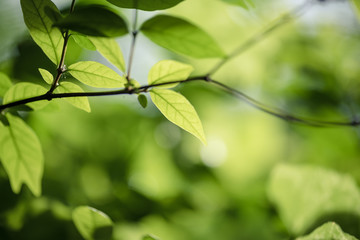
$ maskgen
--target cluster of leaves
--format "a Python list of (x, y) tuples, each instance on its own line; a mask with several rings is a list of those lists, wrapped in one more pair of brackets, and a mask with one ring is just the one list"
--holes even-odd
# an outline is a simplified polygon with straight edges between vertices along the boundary
[[(129, 30), (127, 22), (114, 11), (103, 6), (93, 5), (74, 8), (74, 0), (70, 14), (63, 16), (54, 3), (49, 0), (20, 0), (25, 22), (33, 39), (46, 55), (57, 67), (57, 71), (54, 75), (48, 70), (40, 68), (39, 74), (48, 86), (48, 88), (32, 83), (22, 82), (14, 84), (6, 75), (0, 73), (0, 94), (3, 100), (0, 128), (0, 158), (9, 178), (13, 192), (20, 193), (22, 184), (26, 184), (35, 196), (41, 196), (41, 181), (45, 164), (40, 142), (34, 132), (22, 119), (17, 108), (11, 108), (25, 103), (29, 109), (39, 110), (47, 106), (50, 100), (62, 98), (75, 107), (88, 112), (92, 111), (87, 96), (125, 94), (137, 94), (139, 102), (143, 107), (147, 107), (147, 99), (142, 93), (149, 93), (153, 103), (167, 119), (193, 135), (206, 144), (206, 139), (200, 119), (195, 109), (183, 95), (171, 89), (183, 82), (190, 80), (194, 68), (190, 65), (172, 60), (162, 60), (153, 66), (148, 75), (148, 85), (142, 86), (129, 76), (129, 66), (126, 66), (122, 52), (114, 38), (132, 33), (134, 40), (139, 32), (156, 44), (175, 53), (195, 58), (227, 58), (226, 54), (211, 36), (199, 27), (184, 19), (170, 15), (158, 14), (144, 22), (138, 29)], [(306, 233), (315, 218), (339, 210), (339, 206), (330, 205), (322, 208), (328, 200), (315, 196), (314, 199), (323, 199), (316, 208), (324, 212), (306, 211), (307, 199), (303, 199), (304, 206), (294, 208), (294, 203), (298, 198), (300, 190), (309, 188), (294, 184), (292, 198), (285, 198), (281, 196), (288, 193), (289, 186), (278, 186), (285, 182), (289, 183), (299, 175), (306, 178), (318, 177), (318, 170), (315, 174), (306, 169), (299, 173), (280, 168), (274, 174), (269, 189), (270, 198), (279, 205), (280, 212), (290, 232), (297, 236)], [(84, 205), (73, 210), (73, 220), (81, 235), (86, 239), (111, 238), (112, 222), (108, 216), (97, 210)], [(123, 74), (118, 73), (107, 66), (93, 61), (72, 62), (67, 68), (64, 63), (69, 38), (73, 38), (80, 47), (91, 50), (96, 50)], [(333, 178), (335, 183), (327, 189), (335, 189), (329, 197), (345, 196), (337, 202), (347, 202), (342, 211), (351, 212), (354, 206), (359, 204), (359, 194), (353, 182), (324, 173), (326, 179)], [(140, 0), (107, 0), (113, 5), (122, 8), (130, 8), (147, 11), (162, 10), (181, 4), (182, 0), (160, 0), (156, 1)], [(330, 236), (334, 238), (353, 239), (332, 222), (323, 226), (308, 236), (298, 239), (316, 239)], [(90, 87), (116, 89), (111, 91), (84, 92), (81, 84), (63, 80), (62, 75), (66, 72), (83, 84)], [(222, 0), (225, 2), (247, 8), (253, 5), (251, 1), (239, 0)], [(339, 194), (339, 186), (350, 186)], [(290, 173), (290, 179), (285, 179), (284, 173)], [(144, 239), (156, 239), (151, 236), (145, 236)], [(356, 193), (351, 202), (348, 198)], [(317, 188), (310, 191), (320, 193)], [(360, 214), (358, 206), (356, 214)]]

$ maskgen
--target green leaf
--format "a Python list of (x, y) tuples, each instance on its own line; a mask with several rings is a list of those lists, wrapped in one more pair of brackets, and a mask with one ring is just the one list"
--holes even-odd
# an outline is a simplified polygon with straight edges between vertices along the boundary
[(81, 206), (76, 208), (73, 212), (72, 217), (74, 223), (76, 227), (84, 239), (88, 240), (99, 239), (105, 240), (107, 239), (111, 239), (112, 232), (112, 228), (113, 224), (111, 220), (107, 215), (100, 211), (96, 209), (86, 206)]
[(71, 14), (64, 18), (58, 21), (54, 26), (64, 29), (68, 29), (86, 35), (94, 36), (111, 37), (115, 37), (122, 36), (128, 33), (127, 25), (123, 19), (118, 15), (112, 11), (103, 7), (103, 6), (92, 5), (87, 7), (78, 8)]
[(178, 4), (184, 0), (151, 0), (153, 1), (145, 0), (106, 0), (109, 2), (119, 7), (124, 8), (131, 8), (143, 10), (148, 11), (161, 10), (170, 8)]
[(305, 166), (278, 165), (271, 174), (268, 191), (269, 197), (276, 206), (281, 218), (290, 232), (295, 235), (299, 235), (304, 233), (320, 220), (325, 217), (330, 217), (333, 215), (345, 214), (360, 216), (360, 192), (354, 180), (350, 176), (340, 174), (330, 170), (323, 169), (318, 167)]
[[(6, 93), (4, 97), (3, 102), (5, 104), (19, 100), (42, 95), (46, 93), (47, 89), (39, 85), (31, 83), (24, 82), (20, 82), (12, 86)], [(43, 101), (39, 101), (26, 104), (27, 105), (33, 109), (36, 110), (40, 109), (44, 107), (48, 104), (48, 100), (41, 100)]]
[(20, 192), (22, 183), (26, 184), (36, 197), (41, 195), (41, 181), (43, 173), (44, 163), (41, 145), (36, 135), (30, 127), (21, 119), (10, 114), (5, 114), (10, 126), (4, 126), (0, 121), (0, 155), (1, 161), (9, 177), (12, 190), (16, 193)]
[(158, 15), (148, 20), (141, 26), (141, 30), (151, 41), (171, 51), (181, 54), (196, 58), (203, 58), (224, 57), (225, 55), (221, 48), (218, 45), (207, 33), (198, 27), (182, 19), (176, 17), (164, 15)]
[[(150, 85), (157, 84), (181, 80), (186, 80), (190, 75), (193, 72), (194, 68), (190, 65), (171, 60), (163, 60), (154, 65), (151, 69), (148, 76), (148, 82)], [(164, 87), (169, 88), (174, 87), (179, 84), (177, 83), (173, 83), (175, 84), (164, 85)]]
[(156, 237), (148, 234), (149, 235), (145, 235), (142, 239), (143, 240), (158, 240), (160, 239)]
[(126, 82), (125, 78), (117, 74), (116, 72), (104, 65), (96, 62), (90, 61), (79, 62), (71, 65), (68, 68), (69, 73), (74, 77), (80, 81), (85, 84), (93, 87), (104, 88), (119, 88), (123, 87)]
[(54, 64), (58, 65), (60, 62), (61, 56), (64, 40), (62, 35), (58, 28), (52, 28), (53, 22), (44, 11), (49, 11), (56, 12), (60, 14), (56, 6), (49, 0), (21, 0), (21, 5), (24, 17), (25, 22), (33, 39), (39, 46), (47, 56)]
[(87, 36), (77, 34), (73, 34), (71, 35), (75, 42), (81, 47), (88, 50), (94, 51), (96, 50), (96, 46), (89, 40)]
[(254, 6), (254, 5), (251, 0), (221, 0), (229, 4), (236, 5), (242, 7), (246, 9), (249, 9), (248, 4), (246, 3), (248, 3), (253, 6)]
[(138, 101), (143, 108), (146, 108), (148, 103), (146, 96), (142, 94), (141, 93), (138, 97)]
[(343, 232), (341, 228), (334, 222), (328, 222), (319, 227), (313, 231), (313, 232), (306, 236), (296, 238), (296, 240), (346, 240), (356, 240), (358, 239), (348, 234)]
[(42, 77), (45, 82), (51, 85), (53, 83), (54, 79), (52, 74), (48, 71), (44, 69), (38, 68), (40, 69), (38, 69)]
[(95, 46), (99, 53), (103, 56), (111, 63), (124, 73), (125, 71), (125, 63), (123, 55), (121, 50), (117, 42), (112, 38), (91, 37), (90, 38), (90, 39)]
[(9, 77), (5, 74), (1, 72), (0, 73), (0, 95), (1, 97), (5, 95), (5, 94), (12, 85), (12, 83)]
[(167, 119), (195, 136), (199, 139), (206, 145), (206, 140), (201, 122), (194, 108), (188, 100), (182, 95), (171, 90), (165, 89), (153, 89), (150, 93), (152, 100), (156, 106)]
[[(91, 112), (91, 110), (89, 102), (87, 97), (73, 97), (69, 98), (64, 98), (64, 100), (68, 102), (74, 106), (87, 112)], [(61, 82), (60, 84), (55, 90), (56, 93), (69, 93), (80, 92), (84, 92), (84, 90), (79, 86), (73, 83), (69, 82)]]

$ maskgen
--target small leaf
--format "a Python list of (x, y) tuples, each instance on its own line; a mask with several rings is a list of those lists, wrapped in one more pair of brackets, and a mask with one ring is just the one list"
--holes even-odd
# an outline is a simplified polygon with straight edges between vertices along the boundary
[(96, 49), (95, 45), (89, 40), (87, 36), (77, 34), (73, 34), (71, 35), (75, 42), (81, 47), (88, 50), (95, 51)]
[(158, 240), (160, 239), (152, 235), (146, 234), (148, 235), (146, 235), (141, 239), (144, 240)]
[(127, 25), (123, 19), (118, 15), (112, 11), (101, 6), (95, 5), (90, 5), (82, 8), (78, 8), (71, 14), (57, 22), (57, 23), (53, 25), (63, 29), (68, 29), (85, 35), (96, 36), (111, 37), (115, 37), (122, 36), (128, 33)]
[(125, 71), (125, 63), (123, 55), (121, 50), (117, 42), (112, 38), (91, 37), (90, 38), (90, 39), (95, 46), (99, 53), (103, 56), (111, 63), (124, 73)]
[(38, 69), (42, 77), (45, 82), (51, 85), (53, 83), (54, 79), (52, 74), (48, 71), (44, 69), (38, 68), (40, 69)]
[(1, 72), (0, 73), (0, 96), (3, 97), (8, 90), (12, 85), (12, 83), (9, 77), (5, 74)]
[(341, 228), (334, 222), (328, 222), (319, 227), (313, 231), (313, 232), (306, 236), (296, 238), (296, 240), (357, 240), (356, 238), (348, 234), (343, 232)]
[(21, 189), (21, 185), (24, 183), (28, 186), (35, 196), (41, 196), (41, 180), (43, 173), (44, 163), (41, 145), (36, 135), (30, 127), (21, 119), (10, 114), (5, 114), (10, 126), (4, 126), (0, 121), (0, 157), (3, 165), (9, 177), (12, 189), (15, 193), (19, 193)]
[(201, 122), (194, 108), (188, 100), (182, 95), (171, 90), (165, 89), (153, 89), (150, 93), (152, 100), (156, 106), (167, 119), (195, 136), (199, 139), (206, 145), (206, 141)]
[[(178, 62), (171, 60), (163, 60), (154, 65), (151, 69), (148, 76), (148, 83), (151, 85), (164, 83), (169, 82), (182, 80), (186, 80), (193, 71), (195, 69), (190, 65)], [(175, 84), (164, 85), (163, 87), (170, 88), (174, 87), (179, 84), (177, 83), (173, 83)]]
[[(87, 112), (91, 112), (91, 110), (89, 102), (87, 97), (73, 97), (69, 98), (64, 98), (64, 100), (68, 102), (74, 106)], [(61, 82), (60, 84), (55, 90), (56, 93), (69, 93), (80, 92), (84, 92), (84, 90), (79, 86), (73, 83), (69, 82)]]
[[(6, 93), (4, 97), (3, 102), (5, 104), (19, 100), (42, 95), (46, 93), (47, 89), (39, 85), (31, 83), (24, 82), (20, 82), (12, 86)], [(41, 100), (43, 101), (39, 101), (26, 104), (27, 105), (33, 109), (36, 110), (40, 109), (44, 107), (48, 104), (48, 100)]]
[(268, 191), (269, 197), (276, 206), (279, 212), (281, 218), (289, 231), (295, 235), (303, 234), (308, 230), (323, 217), (331, 217), (332, 214), (349, 214), (353, 216), (360, 216), (360, 192), (354, 180), (350, 176), (337, 173), (332, 171), (317, 167), (309, 166), (278, 165), (274, 170), (271, 175)]
[(242, 7), (246, 9), (250, 9), (249, 8), (247, 4), (248, 3), (252, 5), (253, 7), (254, 5), (251, 0), (221, 0), (229, 4), (236, 5)]
[(175, 17), (164, 15), (158, 15), (148, 20), (141, 26), (141, 30), (151, 41), (171, 51), (181, 54), (196, 58), (203, 58), (224, 57), (225, 55), (221, 48), (218, 45), (206, 32), (194, 25), (182, 19)]
[(145, 0), (106, 0), (109, 2), (119, 7), (124, 8), (133, 8), (148, 11), (161, 10), (170, 8), (178, 4), (184, 0), (151, 0), (153, 1)]
[(119, 88), (123, 87), (126, 82), (125, 78), (117, 74), (116, 72), (104, 65), (96, 62), (90, 61), (79, 62), (71, 65), (68, 68), (69, 73), (74, 77), (80, 81), (85, 84), (93, 87), (104, 88)]
[(100, 211), (96, 209), (86, 206), (81, 206), (76, 208), (73, 212), (72, 217), (74, 223), (76, 227), (84, 239), (89, 240), (100, 239), (104, 240), (111, 239), (112, 231), (113, 224), (111, 220), (107, 215)]
[(60, 13), (56, 6), (49, 0), (21, 0), (21, 5), (24, 17), (25, 22), (32, 38), (54, 64), (58, 65), (60, 62), (64, 40), (62, 35), (59, 29), (51, 27), (54, 22), (50, 19), (46, 13), (50, 11), (60, 14)]
[(138, 101), (143, 108), (146, 108), (148, 103), (146, 96), (142, 94), (138, 95)]

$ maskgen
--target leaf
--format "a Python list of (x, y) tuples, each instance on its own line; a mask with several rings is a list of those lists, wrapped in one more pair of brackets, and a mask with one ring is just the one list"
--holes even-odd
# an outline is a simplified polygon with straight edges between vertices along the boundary
[(73, 34), (71, 35), (75, 42), (81, 47), (88, 50), (95, 51), (96, 49), (95, 45), (89, 40), (87, 36), (77, 34)]
[[(91, 110), (89, 102), (87, 97), (73, 97), (69, 98), (64, 98), (64, 100), (68, 102), (74, 106), (87, 112), (91, 112)], [(73, 83), (69, 82), (61, 82), (60, 84), (55, 90), (56, 93), (69, 93), (80, 92), (84, 92), (84, 90), (79, 86)]]
[(251, 4), (253, 7), (254, 5), (251, 0), (221, 0), (229, 4), (235, 5), (245, 8), (245, 9), (249, 9), (249, 8), (247, 3)]
[[(163, 60), (154, 65), (151, 69), (148, 76), (148, 83), (151, 85), (155, 84), (159, 84), (168, 82), (182, 80), (186, 80), (193, 71), (195, 69), (190, 65), (178, 62), (171, 60)], [(164, 87), (169, 88), (174, 87), (179, 84), (177, 83), (173, 83), (175, 84), (164, 85)]]
[(78, 80), (85, 84), (93, 87), (104, 88), (119, 88), (123, 87), (126, 82), (125, 78), (117, 74), (116, 72), (104, 65), (96, 62), (90, 61), (83, 61), (70, 65), (68, 68), (69, 73)]
[(36, 135), (30, 127), (21, 119), (10, 114), (5, 114), (10, 126), (4, 126), (0, 121), (0, 157), (3, 165), (9, 177), (12, 190), (16, 193), (20, 192), (22, 183), (26, 184), (36, 197), (41, 195), (41, 181), (43, 173), (44, 163), (41, 145)]
[(112, 228), (113, 224), (111, 220), (107, 215), (100, 211), (96, 209), (86, 206), (81, 206), (76, 208), (73, 212), (72, 217), (74, 223), (76, 227), (82, 236), (84, 238), (87, 240), (100, 239), (104, 240), (111, 239), (112, 232)]
[(332, 214), (346, 214), (360, 216), (360, 192), (353, 178), (347, 175), (342, 175), (333, 171), (317, 167), (304, 166), (278, 165), (271, 174), (268, 191), (269, 197), (276, 206), (281, 218), (289, 231), (296, 235), (303, 234), (319, 220), (324, 217), (331, 217)]
[(182, 19), (175, 17), (164, 15), (158, 15), (144, 22), (140, 29), (142, 33), (146, 35), (151, 41), (171, 51), (181, 54), (196, 58), (202, 58), (225, 57), (224, 53), (215, 41), (206, 32), (194, 25)]
[(117, 42), (112, 38), (91, 37), (90, 38), (90, 39), (95, 46), (99, 53), (103, 56), (111, 63), (124, 73), (125, 71), (125, 63), (123, 55), (121, 50)]
[(160, 10), (167, 9), (173, 7), (183, 1), (184, 0), (151, 0), (153, 1), (145, 0), (106, 0), (109, 2), (119, 7), (124, 8), (133, 8), (148, 11)]
[(142, 94), (141, 93), (138, 97), (138, 101), (143, 108), (146, 108), (148, 103), (146, 96)]
[(150, 93), (152, 100), (156, 106), (167, 119), (195, 136), (199, 139), (206, 145), (206, 141), (201, 122), (194, 108), (188, 100), (182, 95), (171, 90), (165, 89), (153, 89)]
[(348, 234), (343, 232), (341, 228), (334, 222), (329, 222), (324, 224), (316, 229), (310, 234), (306, 236), (296, 238), (296, 240), (328, 240), (326, 239), (333, 240), (357, 240), (356, 238)]
[(5, 94), (12, 85), (12, 83), (9, 77), (5, 74), (1, 72), (0, 73), (0, 96), (4, 96)]
[[(31, 83), (24, 82), (20, 82), (12, 86), (6, 93), (4, 97), (3, 102), (5, 104), (19, 100), (42, 95), (46, 93), (47, 89), (39, 85)], [(44, 107), (48, 104), (48, 100), (41, 100), (43, 101), (39, 101), (25, 104), (28, 106), (35, 110), (36, 110), (40, 109)]]
[(54, 26), (56, 26), (62, 29), (68, 29), (85, 35), (96, 36), (111, 37), (115, 37), (122, 36), (128, 33), (127, 25), (123, 19), (118, 15), (112, 11), (101, 6), (95, 5), (90, 5), (82, 8), (78, 8), (71, 14), (64, 18), (59, 20)]
[(21, 0), (21, 5), (24, 17), (25, 22), (33, 39), (37, 44), (54, 64), (59, 65), (61, 57), (64, 40), (62, 35), (58, 28), (52, 28), (53, 22), (44, 11), (51, 11), (60, 14), (56, 6), (49, 0)]
[(51, 85), (53, 83), (54, 79), (52, 74), (48, 71), (44, 69), (38, 68), (40, 69), (38, 69), (42, 77), (45, 82)]
[(160, 240), (156, 237), (148, 234), (146, 235), (141, 239), (144, 240)]

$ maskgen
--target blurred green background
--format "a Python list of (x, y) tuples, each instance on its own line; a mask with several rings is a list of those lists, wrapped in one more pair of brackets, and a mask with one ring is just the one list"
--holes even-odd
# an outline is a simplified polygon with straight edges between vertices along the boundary
[[(358, 187), (342, 195), (343, 199), (325, 216), (316, 213), (297, 233), (285, 216), (281, 201), (277, 201), (269, 185), (277, 166), (310, 166), (320, 173), (324, 170), (332, 172), (320, 179), (300, 177), (296, 186), (302, 186), (302, 181), (309, 180), (299, 192), (289, 194), (299, 194), (305, 202), (309, 200), (309, 207), (318, 200), (315, 184), (319, 182), (342, 181), (331, 175), (347, 176), (355, 186), (360, 180), (360, 135), (359, 128), (342, 127), (334, 128), (316, 128), (291, 124), (263, 113), (211, 86), (201, 83), (190, 83), (177, 88), (195, 107), (202, 121), (208, 141), (207, 146), (169, 122), (151, 104), (143, 110), (134, 96), (91, 98), (92, 114), (82, 112), (61, 101), (55, 101), (42, 111), (22, 114), (40, 138), (45, 156), (45, 168), (42, 197), (34, 198), (25, 186), (19, 196), (12, 193), (5, 171), (0, 166), (0, 239), (82, 239), (71, 220), (71, 209), (80, 205), (88, 205), (103, 211), (115, 222), (113, 238), (119, 240), (139, 239), (146, 234), (152, 234), (163, 240), (186, 240), (289, 239), (308, 232), (327, 220), (337, 221), (343, 228), (359, 238), (359, 210), (360, 200)], [(226, 64), (213, 78), (234, 87), (265, 103), (302, 116), (325, 120), (351, 121), (360, 109), (360, 24), (349, 1), (315, 4), (298, 19), (276, 31), (260, 43)], [(275, 19), (303, 2), (286, 0), (254, 1), (255, 7), (248, 10), (226, 4), (218, 0), (187, 0), (167, 12), (183, 17), (200, 26), (212, 35), (228, 53), (251, 36), (260, 31)], [(42, 84), (37, 69), (41, 67), (55, 73), (55, 68), (30, 38), (23, 22), (19, 1), (0, 0), (0, 71), (7, 73), (14, 81), (30, 81)], [(174, 55), (154, 45), (140, 35), (135, 54), (133, 77), (144, 85), (148, 71), (158, 60), (171, 58), (191, 63), (196, 67), (195, 75), (207, 72), (217, 60), (194, 60)], [(97, 53), (82, 50), (70, 41), (66, 65), (81, 59), (92, 59), (108, 64)], [(118, 40), (126, 58), (129, 52), (130, 38), (125, 37)], [(55, 1), (60, 9), (69, 8), (69, 0)], [(139, 12), (140, 22), (157, 13)], [(337, 218), (331, 213), (351, 213), (355, 216)], [(131, 10), (121, 11), (131, 23)], [(289, 203), (295, 209), (301, 205), (296, 199)], [(284, 181), (285, 192), (291, 188)], [(101, 0), (94, 0), (93, 3), (105, 3)], [(355, 202), (349, 202), (347, 197), (352, 197)], [(350, 205), (345, 211), (340, 206)]]

